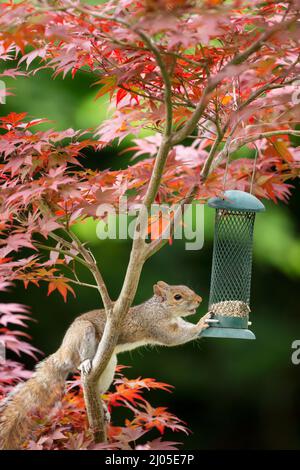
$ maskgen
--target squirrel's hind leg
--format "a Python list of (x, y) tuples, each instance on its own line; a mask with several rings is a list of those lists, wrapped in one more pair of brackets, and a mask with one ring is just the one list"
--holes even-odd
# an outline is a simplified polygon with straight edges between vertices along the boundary
[(90, 322), (85, 322), (90, 324), (85, 327), (84, 333), (81, 344), (79, 349), (79, 353), (81, 362), (79, 368), (84, 375), (88, 375), (92, 368), (92, 361), (96, 353), (97, 347), (96, 333), (94, 327)]
[(76, 320), (71, 326), (64, 340), (63, 347), (73, 350), (75, 352), (76, 360), (75, 358), (76, 365), (81, 371), (83, 374), (87, 374), (91, 371), (92, 365), (92, 361), (95, 355), (97, 348), (97, 342), (96, 331), (94, 325), (90, 322), (86, 320)]

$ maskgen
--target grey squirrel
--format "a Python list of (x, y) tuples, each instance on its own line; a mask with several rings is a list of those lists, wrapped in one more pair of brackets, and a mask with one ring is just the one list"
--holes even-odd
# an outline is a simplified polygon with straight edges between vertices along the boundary
[[(70, 326), (66, 333), (59, 349), (53, 354), (38, 364), (34, 373), (27, 382), (19, 384), (7, 398), (0, 403), (0, 449), (20, 449), (33, 425), (30, 415), (35, 411), (45, 414), (62, 397), (67, 376), (78, 369), (84, 374), (88, 374), (92, 367), (92, 361), (102, 336), (106, 320), (105, 310), (92, 310), (77, 317)], [(117, 354), (124, 351), (128, 351), (144, 345), (153, 345), (174, 346), (186, 343), (197, 338), (202, 331), (210, 325), (206, 322), (210, 317), (209, 313), (202, 317), (196, 325), (188, 322), (181, 318), (193, 314), (203, 299), (186, 286), (171, 286), (161, 280), (154, 285), (154, 296), (142, 304), (132, 307), (125, 317), (114, 353), (99, 380), (99, 394), (105, 392), (112, 383), (117, 362)]]

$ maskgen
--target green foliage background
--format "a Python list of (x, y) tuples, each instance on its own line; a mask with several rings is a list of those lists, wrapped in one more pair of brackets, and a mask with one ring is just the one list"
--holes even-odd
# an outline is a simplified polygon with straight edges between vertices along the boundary
[[(252, 294), (252, 322), (257, 338), (255, 342), (207, 339), (177, 348), (147, 348), (119, 356), (119, 362), (133, 367), (128, 372), (129, 377), (148, 376), (173, 384), (175, 388), (174, 394), (152, 393), (154, 403), (167, 406), (189, 424), (194, 434), (184, 440), (184, 449), (239, 448), (300, 448), (300, 367), (291, 363), (291, 343), (300, 338), (299, 297), (300, 284), (299, 183), (289, 205), (267, 203), (267, 212), (257, 217), (255, 240)], [(8, 97), (6, 106), (0, 106), (0, 113), (27, 111), (34, 118), (45, 117), (53, 121), (53, 127), (60, 130), (69, 127), (82, 128), (97, 126), (107, 113), (107, 99), (94, 101), (96, 90), (90, 87), (94, 78), (81, 72), (74, 80), (69, 78), (52, 80), (48, 70), (29, 79), (7, 80), (6, 84), (16, 96)], [(204, 301), (198, 315), (206, 313), (209, 290), (213, 229), (213, 210), (205, 209), (205, 245), (201, 251), (185, 251), (184, 242), (176, 241), (152, 258), (145, 266), (136, 300), (137, 304), (152, 295), (152, 285), (159, 279), (176, 284), (187, 284), (203, 296)], [(47, 297), (46, 288), (29, 287), (26, 292), (19, 284), (13, 294), (13, 300), (30, 305), (37, 323), (30, 326), (34, 344), (48, 354), (54, 351), (59, 345), (65, 330), (76, 315), (100, 305), (97, 293), (78, 288), (76, 300), (71, 297), (66, 305), (57, 293)], [(131, 244), (126, 241), (101, 241), (97, 239), (95, 223), (91, 222), (77, 227), (79, 236), (90, 242), (108, 283), (111, 295), (115, 298), (121, 287)], [(117, 148), (113, 147), (100, 152), (86, 154), (86, 165), (95, 168), (124, 168), (128, 163), (128, 155), (120, 156)]]

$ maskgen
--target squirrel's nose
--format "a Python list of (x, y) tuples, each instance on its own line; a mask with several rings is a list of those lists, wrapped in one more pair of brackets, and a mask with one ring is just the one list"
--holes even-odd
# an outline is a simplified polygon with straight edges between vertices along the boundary
[(196, 297), (196, 301), (200, 304), (202, 301), (202, 297), (198, 295)]

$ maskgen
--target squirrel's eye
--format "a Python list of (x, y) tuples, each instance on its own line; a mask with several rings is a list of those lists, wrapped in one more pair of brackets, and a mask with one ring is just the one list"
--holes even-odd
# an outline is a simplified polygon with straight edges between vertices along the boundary
[(177, 295), (174, 295), (174, 299), (177, 300), (181, 300), (182, 298), (183, 297), (179, 294), (175, 294)]

